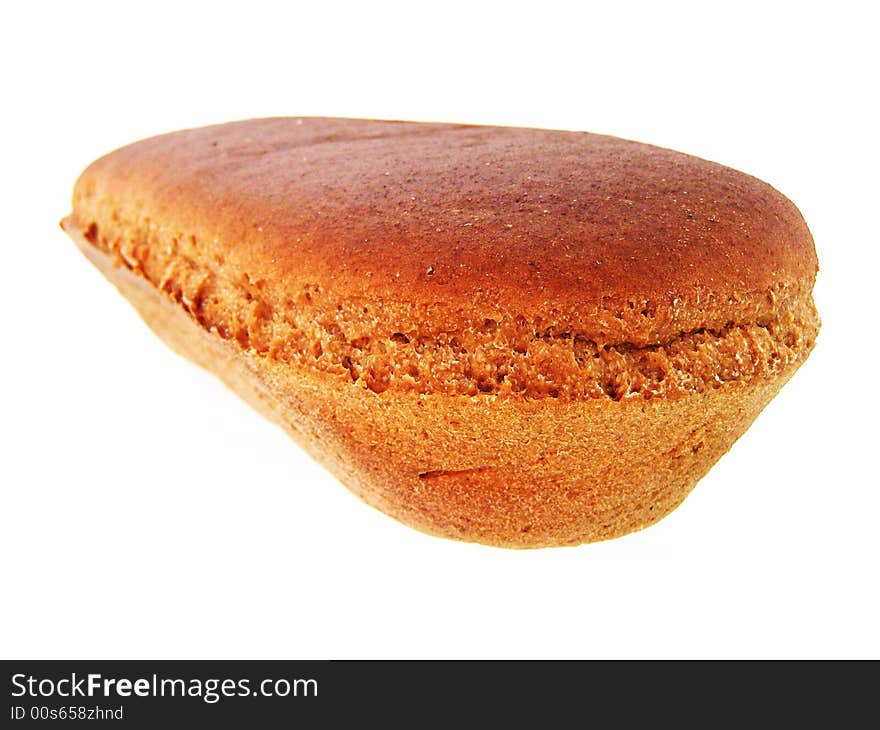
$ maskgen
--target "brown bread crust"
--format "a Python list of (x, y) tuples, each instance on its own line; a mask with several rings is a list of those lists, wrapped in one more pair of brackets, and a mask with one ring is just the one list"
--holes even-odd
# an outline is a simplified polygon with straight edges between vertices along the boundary
[(62, 224), (164, 337), (280, 422), (362, 498), (415, 527), (436, 534), (510, 546), (569, 544), (619, 535), (653, 522), (673, 508), (749, 424), (812, 349), (819, 323), (810, 297), (817, 267), (811, 236), (795, 206), (769, 186), (742, 173), (672, 151), (591, 134), (518, 129), (319, 119), (268, 119), (191, 130), (140, 142), (94, 162), (76, 184), (73, 213)]

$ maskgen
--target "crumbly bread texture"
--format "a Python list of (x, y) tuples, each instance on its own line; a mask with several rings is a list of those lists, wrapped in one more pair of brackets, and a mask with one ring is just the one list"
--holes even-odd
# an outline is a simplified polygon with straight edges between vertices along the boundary
[(512, 547), (560, 545), (610, 538), (644, 527), (668, 513), (742, 433), (811, 351), (820, 324), (811, 297), (817, 266), (812, 239), (798, 211), (783, 195), (754, 178), (704, 160), (642, 144), (587, 133), (338, 119), (286, 118), (248, 121), (179, 132), (136, 143), (100, 159), (85, 171), (75, 187), (73, 211), (61, 224), (138, 309), (146, 321), (177, 350), (213, 371), (242, 396), (281, 425), (361, 498), (413, 527), (438, 535)]

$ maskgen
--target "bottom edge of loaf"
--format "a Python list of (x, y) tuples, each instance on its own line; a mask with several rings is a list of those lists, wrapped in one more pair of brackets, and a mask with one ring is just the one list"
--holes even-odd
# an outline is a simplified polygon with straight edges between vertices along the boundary
[(706, 472), (728, 450), (794, 372), (796, 364), (770, 379), (747, 383), (731, 382), (713, 390), (672, 399), (645, 399), (575, 401), (379, 392), (320, 373), (303, 373), (240, 349), (201, 328), (182, 307), (74, 233), (73, 237), (86, 255), (133, 305), (150, 327), (177, 352), (212, 372), (253, 407), (286, 429), (295, 440), (365, 502), (414, 528), (433, 535), (503, 547), (522, 548), (574, 545), (617, 537), (652, 525), (677, 507)]

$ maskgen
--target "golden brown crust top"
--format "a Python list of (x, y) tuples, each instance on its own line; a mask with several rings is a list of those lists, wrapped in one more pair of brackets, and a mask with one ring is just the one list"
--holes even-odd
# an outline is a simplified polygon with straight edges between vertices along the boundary
[(71, 224), (86, 232), (94, 225), (106, 236), (121, 237), (134, 230), (160, 230), (207, 260), (211, 257), (277, 293), (316, 290), (339, 302), (372, 302), (381, 308), (370, 315), (374, 324), (392, 328), (413, 324), (386, 321), (397, 304), (413, 305), (437, 320), (427, 326), (443, 330), (444, 322), (513, 322), (517, 317), (598, 343), (661, 344), (686, 332), (773, 320), (782, 301), (809, 298), (817, 266), (811, 235), (793, 203), (765, 183), (725, 167), (673, 151), (593, 134), (542, 130), (316, 118), (279, 118), (246, 121), (167, 134), (125, 147), (93, 163), (77, 182)]

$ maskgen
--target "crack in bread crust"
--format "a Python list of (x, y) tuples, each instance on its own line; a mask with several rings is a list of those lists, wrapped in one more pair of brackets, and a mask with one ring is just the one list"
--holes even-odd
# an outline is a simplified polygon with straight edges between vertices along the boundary
[[(752, 322), (728, 322), (715, 329), (701, 327), (656, 344), (600, 343), (571, 328), (559, 329), (511, 310), (505, 317), (476, 317), (471, 313), (459, 313), (456, 327), (433, 324), (432, 312), (409, 303), (389, 302), (381, 319), (395, 324), (377, 332), (380, 319), (373, 303), (338, 299), (325, 287), (308, 284), (295, 293), (274, 291), (264, 281), (230, 273), (221, 255), (213, 255), (192, 236), (170, 234), (151, 225), (135, 227), (95, 221), (81, 222), (72, 216), (63, 223), (68, 232), (78, 230), (85, 240), (149, 283), (185, 310), (204, 329), (260, 357), (330, 374), (380, 393), (388, 390), (472, 396), (477, 394), (518, 395), (531, 398), (605, 399), (672, 397), (714, 389), (727, 382), (772, 379), (803, 361), (812, 349), (820, 322), (809, 293), (787, 291), (783, 284), (768, 293), (769, 305)], [(632, 301), (629, 308), (641, 307), (643, 316), (651, 316), (651, 303)]]

